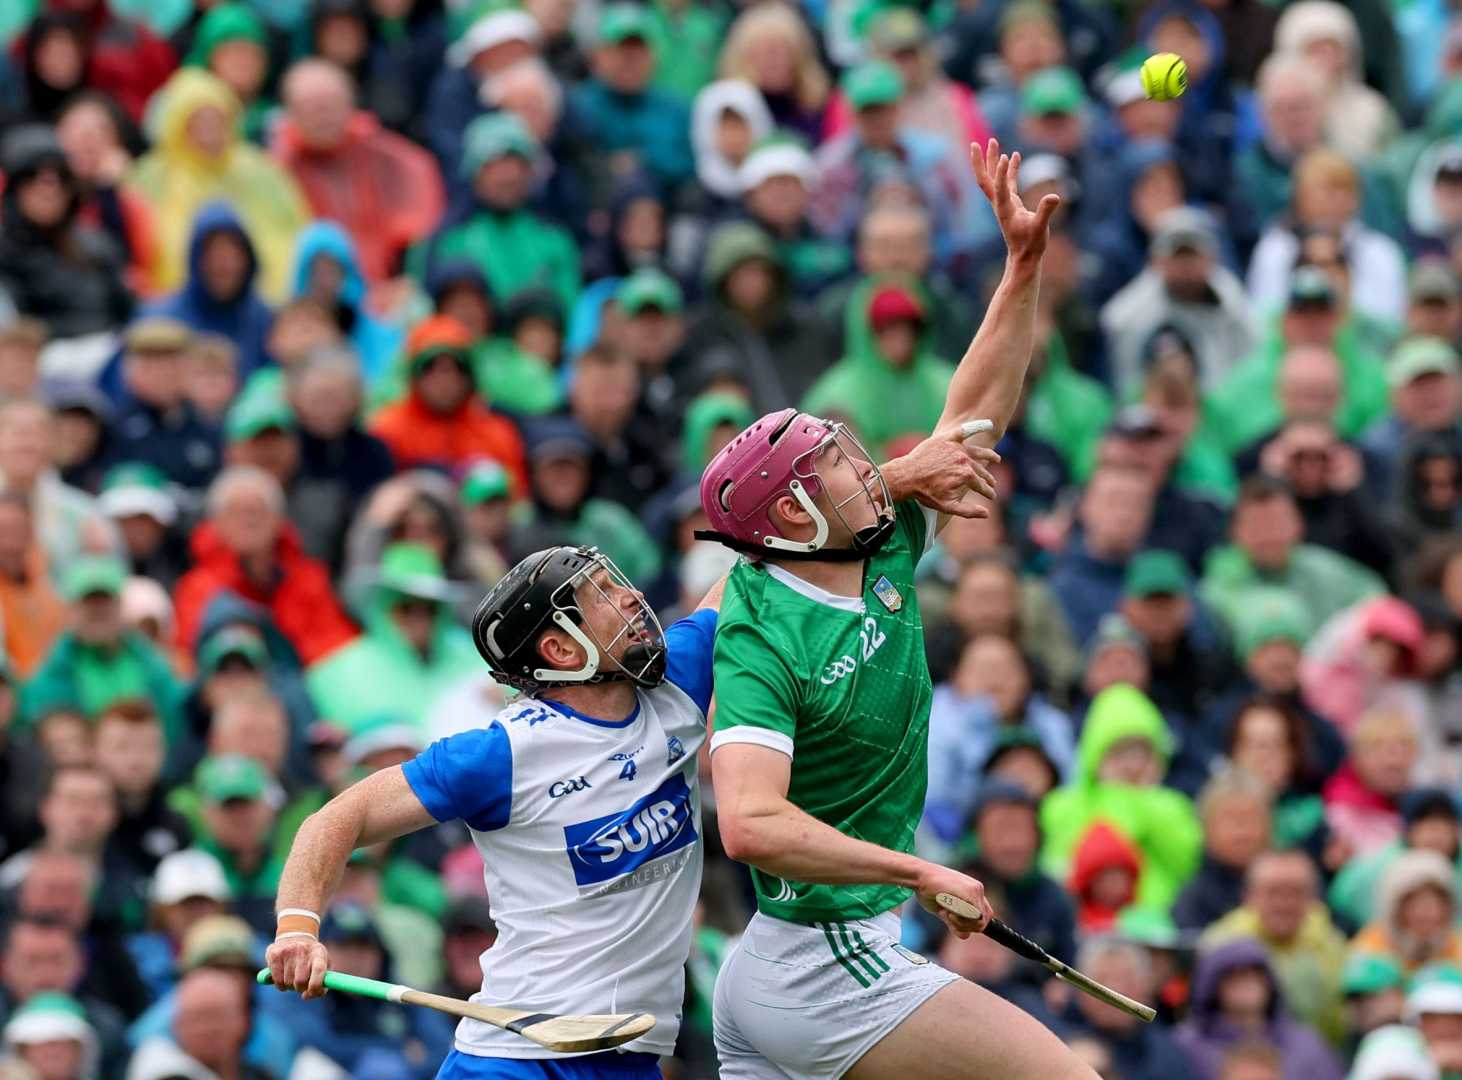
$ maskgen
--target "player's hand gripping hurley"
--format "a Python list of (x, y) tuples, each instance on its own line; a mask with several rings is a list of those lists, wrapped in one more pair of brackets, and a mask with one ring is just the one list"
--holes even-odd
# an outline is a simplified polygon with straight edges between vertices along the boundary
[[(488, 1005), (420, 991), (401, 985), (329, 971), (324, 974), (324, 988), (390, 1002), (424, 1006), (458, 1017), (474, 1019), (518, 1034), (552, 1051), (566, 1053), (608, 1050), (638, 1038), (654, 1028), (657, 1018), (647, 1013), (590, 1015), (556, 1015)], [(273, 982), (269, 968), (257, 974), (257, 982), (267, 985)]]
[[(1006, 948), (1045, 967), (1057, 977), (1095, 998), (1145, 1022), (1152, 1022), (1156, 1015), (1154, 1009), (1105, 986), (1048, 954), (1044, 949), (997, 919), (991, 918), (982, 932)], [(935, 897), (939, 905), (959, 918), (977, 922), (984, 917), (982, 912), (972, 904), (952, 894), (940, 893)]]

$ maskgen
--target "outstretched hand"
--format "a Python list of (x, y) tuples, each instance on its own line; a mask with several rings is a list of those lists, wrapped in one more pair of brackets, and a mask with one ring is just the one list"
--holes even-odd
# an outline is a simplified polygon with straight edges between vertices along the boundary
[(975, 143), (970, 144), (970, 157), (977, 183), (992, 206), (1001, 232), (1011, 257), (1024, 261), (1038, 261), (1044, 254), (1049, 236), (1049, 222), (1062, 201), (1057, 194), (1044, 195), (1034, 210), (1027, 209), (1019, 196), (1018, 173), (1021, 157), (1018, 151), (1010, 155), (1002, 154), (998, 140), (991, 137), (982, 149)]
[(993, 449), (968, 444), (959, 428), (947, 432), (937, 433), (920, 443), (907, 454), (883, 467), (886, 478), (897, 502), (909, 497), (941, 513), (968, 518), (989, 518), (990, 510), (977, 496), (993, 501), (997, 496), (995, 480), (987, 465), (1001, 459)]

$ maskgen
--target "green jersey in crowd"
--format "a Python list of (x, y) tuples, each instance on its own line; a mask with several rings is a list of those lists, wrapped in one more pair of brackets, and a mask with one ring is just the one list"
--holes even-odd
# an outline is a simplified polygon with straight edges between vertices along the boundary
[[(914, 583), (914, 568), (932, 539), (933, 513), (911, 502), (898, 506), (897, 528), (881, 550), (867, 561), (861, 598), (832, 595), (779, 566), (742, 560), (731, 572), (723, 597), (714, 650), (717, 707), (713, 750), (727, 743), (750, 743), (783, 751), (792, 758), (788, 798), (794, 805), (843, 833), (899, 852), (911, 852), (926, 793), (928, 724), (932, 692)], [(899, 906), (912, 894), (906, 888), (878, 884), (830, 885), (786, 881), (752, 867), (760, 912), (773, 917), (806, 924), (869, 918)]]

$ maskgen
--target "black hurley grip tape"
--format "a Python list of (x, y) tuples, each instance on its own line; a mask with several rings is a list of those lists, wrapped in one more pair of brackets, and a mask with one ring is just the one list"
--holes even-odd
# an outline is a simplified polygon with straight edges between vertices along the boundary
[(557, 1018), (555, 1014), (537, 1013), (525, 1016), (509, 1022), (505, 1025), (506, 1029), (515, 1033), (522, 1034), (526, 1028)]
[(992, 918), (983, 932), (1001, 945), (1023, 957), (1042, 965), (1046, 964), (1051, 960), (1045, 950), (998, 919)]
[(614, 1034), (623, 1028), (639, 1019), (639, 1014), (630, 1014), (601, 1033), (601, 1038), (606, 1038)]

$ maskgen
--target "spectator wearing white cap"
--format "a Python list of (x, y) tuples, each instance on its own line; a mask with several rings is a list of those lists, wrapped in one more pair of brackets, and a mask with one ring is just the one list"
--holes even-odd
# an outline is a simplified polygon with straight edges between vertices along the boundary
[(1362, 1040), (1346, 1080), (1440, 1080), (1440, 1072), (1430, 1055), (1424, 1039), (1413, 1029), (1397, 1023), (1376, 1029)]
[(1462, 970), (1451, 964), (1436, 964), (1417, 973), (1412, 980), (1405, 1007), (1405, 1019), (1416, 1027), (1424, 1040), (1432, 1060), (1445, 1077), (1462, 1071)]
[(15, 1013), (3, 1029), (3, 1042), (5, 1049), (33, 1069), (37, 1080), (92, 1080), (98, 1075), (99, 1046), (95, 1031), (87, 1020), (80, 1004), (66, 994), (42, 992)]
[(175, 983), (179, 958), (187, 931), (207, 916), (227, 914), (233, 893), (219, 861), (208, 852), (194, 847), (170, 854), (159, 863), (151, 884), (149, 914), (150, 929), (128, 937), (127, 948), (140, 974), (153, 998), (162, 997)]

